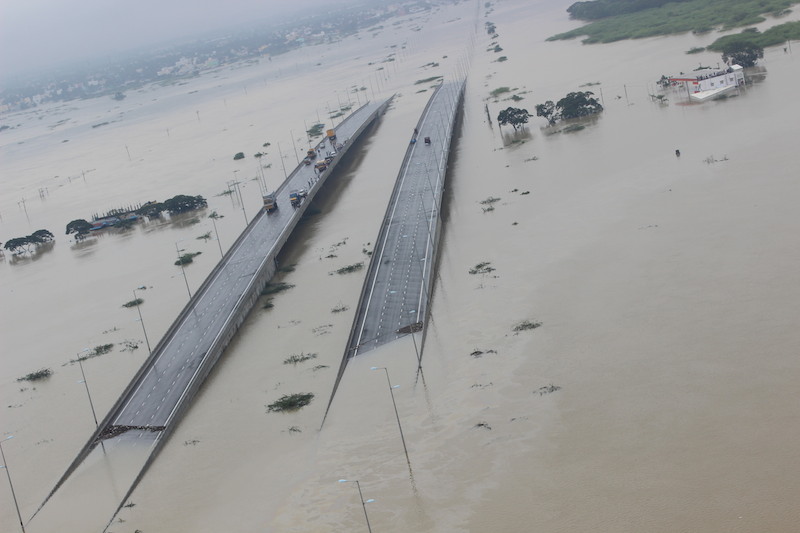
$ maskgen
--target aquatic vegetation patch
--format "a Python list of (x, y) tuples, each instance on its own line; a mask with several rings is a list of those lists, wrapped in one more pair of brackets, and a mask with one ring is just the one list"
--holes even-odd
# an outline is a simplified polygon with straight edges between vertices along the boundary
[(192, 263), (195, 256), (199, 255), (203, 252), (192, 252), (181, 255), (173, 264), (177, 266), (181, 266)]
[(586, 25), (548, 38), (548, 41), (567, 39), (584, 36), (583, 44), (613, 42), (626, 39), (633, 39), (690, 32), (697, 34), (707, 33), (716, 28), (729, 29), (754, 25), (766, 20), (761, 14), (776, 15), (783, 12), (792, 4), (792, 0), (690, 0), (681, 2), (658, 2), (658, 7), (650, 7), (655, 3), (641, 2), (576, 2), (568, 10), (574, 18), (593, 21)]
[(296, 394), (285, 395), (267, 406), (267, 412), (276, 412), (295, 411), (311, 403), (314, 397), (314, 393), (294, 393)]
[(53, 373), (52, 369), (46, 368), (42, 368), (42, 369), (29, 373), (21, 377), (16, 380), (18, 382), (25, 382), (23, 381), (33, 382), (43, 380), (49, 378)]
[(140, 341), (132, 340), (122, 340), (122, 346), (121, 351), (132, 352), (138, 348), (141, 343)]
[(348, 310), (349, 308), (350, 307), (342, 303), (340, 303), (340, 304), (333, 308), (331, 310), (332, 313), (340, 313)]
[(475, 358), (479, 358), (483, 356), (485, 354), (495, 354), (499, 353), (497, 351), (493, 349), (489, 349), (484, 351), (477, 348), (475, 348), (469, 355)]
[(572, 124), (563, 128), (562, 131), (564, 133), (570, 133), (580, 131), (586, 128), (585, 127), (585, 126), (581, 124)]
[(538, 328), (542, 326), (542, 322), (533, 322), (529, 320), (525, 320), (513, 326), (512, 330), (517, 333), (523, 331), (530, 330)]
[(324, 128), (324, 124), (317, 123), (307, 130), (307, 133), (310, 138), (315, 138), (321, 136)]
[(499, 87), (491, 91), (490, 94), (491, 97), (496, 98), (502, 94), (510, 92), (512, 90), (508, 87), (504, 86), (503, 87)]
[(290, 289), (295, 287), (295, 285), (283, 282), (278, 282), (276, 283), (267, 283), (264, 288), (261, 292), (262, 295), (267, 295), (276, 294)]
[[(96, 357), (110, 353), (114, 346), (113, 342), (107, 344), (99, 345), (90, 350), (86, 348), (78, 358), (69, 360), (69, 363), (65, 363), (65, 365), (84, 361)], [(116, 328), (113, 329), (116, 331)]]
[(495, 270), (495, 268), (490, 266), (492, 264), (489, 262), (481, 262), (476, 265), (468, 271), (470, 275), (483, 274), (487, 274)]
[(364, 262), (360, 262), (358, 263), (352, 264), (341, 268), (329, 273), (329, 275), (336, 274), (346, 274), (354, 272), (361, 270), (364, 266)]
[(557, 391), (561, 389), (561, 387), (556, 385), (550, 384), (549, 385), (541, 387), (533, 392), (536, 394), (537, 393), (541, 396), (546, 394), (550, 394)]
[(302, 362), (317, 358), (317, 353), (310, 353), (306, 354), (302, 352), (299, 354), (293, 354), (286, 358), (283, 362), (283, 364), (289, 364), (296, 365)]
[(444, 77), (440, 76), (433, 76), (428, 78), (422, 79), (415, 81), (414, 85), (419, 85), (436, 81), (440, 80)]

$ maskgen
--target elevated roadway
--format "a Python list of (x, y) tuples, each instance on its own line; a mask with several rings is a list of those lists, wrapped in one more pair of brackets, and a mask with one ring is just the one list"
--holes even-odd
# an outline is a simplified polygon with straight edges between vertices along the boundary
[(421, 337), (417, 356), (421, 359), (421, 348), (425, 333), (441, 222), (440, 211), (452, 135), (462, 101), (465, 82), (461, 81), (440, 84), (431, 97), (416, 127), (399, 172), (387, 210), (379, 232), (347, 345), (331, 397), (331, 402), (349, 359), (409, 334)]
[[(276, 271), (275, 259), (295, 228), (306, 209), (364, 130), (385, 111), (391, 99), (380, 102), (365, 104), (336, 127), (336, 141), (326, 139), (316, 146), (323, 159), (328, 152), (337, 152), (326, 170), (317, 173), (313, 165), (300, 164), (275, 192), (278, 208), (269, 213), (261, 209), (241, 235), (192, 297), (81, 451), (51, 492), (48, 500), (97, 445), (101, 442), (105, 454), (113, 454), (114, 448), (130, 442), (141, 443), (151, 447), (149, 458), (131, 487), (129, 495), (174, 426), (258, 299), (263, 288)], [(297, 208), (292, 207), (289, 198), (290, 190), (307, 189), (307, 196)]]

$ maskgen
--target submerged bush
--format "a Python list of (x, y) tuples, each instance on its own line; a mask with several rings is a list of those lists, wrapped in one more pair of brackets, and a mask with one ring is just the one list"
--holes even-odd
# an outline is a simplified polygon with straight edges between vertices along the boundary
[(123, 307), (129, 308), (131, 307), (135, 307), (143, 303), (145, 301), (141, 298), (136, 298), (136, 299), (129, 301), (124, 304), (123, 303)]
[(490, 262), (483, 262), (479, 263), (469, 270), (469, 274), (475, 275), (476, 274), (487, 274), (495, 270), (495, 268), (490, 266)]
[(513, 327), (513, 332), (518, 332), (537, 328), (541, 326), (541, 322), (532, 322), (528, 320), (524, 320), (518, 324)]
[(261, 292), (262, 295), (269, 295), (274, 294), (288, 290), (295, 287), (295, 285), (282, 282), (276, 283), (268, 283)]
[(52, 369), (46, 368), (42, 368), (44, 369), (37, 370), (17, 379), (18, 382), (28, 381), (32, 382), (41, 380), (49, 378), (53, 373)]
[(346, 266), (334, 271), (334, 273), (339, 274), (343, 274), (355, 272), (362, 269), (364, 265), (363, 261), (358, 263)]
[(290, 364), (297, 365), (297, 364), (317, 357), (317, 353), (310, 353), (308, 354), (303, 353), (299, 354), (293, 354), (286, 358), (283, 362), (285, 364)]
[(297, 393), (289, 395), (285, 395), (267, 406), (267, 411), (270, 412), (295, 411), (311, 403), (311, 402), (314, 397), (314, 393)]

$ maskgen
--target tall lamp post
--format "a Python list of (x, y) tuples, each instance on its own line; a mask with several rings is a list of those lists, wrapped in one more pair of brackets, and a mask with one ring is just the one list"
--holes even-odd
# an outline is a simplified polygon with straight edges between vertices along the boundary
[(3, 463), (2, 468), (4, 468), (6, 472), (8, 480), (11, 490), (12, 496), (14, 503), (20, 526), (22, 533), (25, 533), (24, 523), (23, 522), (18, 504), (9, 470), (2, 448), (2, 443), (15, 437), (12, 435), (0, 440), (0, 455), (2, 458)]
[(355, 483), (357, 487), (360, 499), (364, 512), (366, 524), (368, 528), (368, 532), (372, 533), (366, 507), (366, 504), (374, 502), (376, 500), (372, 499), (364, 500), (362, 490), (361, 492), (360, 484), (358, 480), (353, 480), (341, 479), (337, 481), (340, 483)]
[(175, 244), (178, 260), (185, 283), (190, 300), (192, 296), (191, 291), (189, 287), (188, 281), (185, 273), (183, 261), (180, 254), (181, 251), (178, 246), (178, 240)]
[(145, 339), (149, 354), (152, 353), (142, 316), (140, 309), (140, 304), (138, 301), (137, 293), (136, 295), (137, 290), (146, 290), (146, 286), (141, 286), (133, 289), (134, 301), (135, 301), (140, 323), (141, 323)]
[(79, 356), (78, 361), (82, 376), (82, 381), (79, 383), (84, 383), (85, 387), (89, 401), (94, 421), (97, 427), (99, 426), (95, 411), (91, 397), (88, 385), (80, 357)]
[(224, 255), (221, 245), (216, 225), (216, 220), (224, 216), (218, 214), (216, 211), (212, 211), (208, 216), (212, 221), (215, 233), (216, 239), (218, 243), (219, 250), (222, 258)]
[(241, 205), (246, 225), (248, 224), (248, 221), (245, 209), (245, 207), (241, 192), (239, 186), (240, 182), (236, 178), (236, 174), (240, 170), (234, 170), (234, 180), (228, 184), (230, 188), (231, 184), (235, 187), (236, 193)]
[[(83, 367), (81, 357), (79, 352), (77, 359), (83, 379), (77, 382), (84, 384), (94, 421), (97, 429), (99, 428), (99, 424), (96, 416), (96, 412), (93, 403)], [(104, 453), (106, 452), (103, 440), (100, 440), (101, 447)], [(86, 352), (91, 351), (87, 348), (81, 352)]]
[(396, 404), (395, 398), (393, 393), (393, 389), (400, 386), (392, 386), (389, 375), (387, 367), (371, 367), (371, 370), (384, 370), (389, 388), (390, 393), (397, 422), (405, 455), (410, 468), (410, 461), (404, 436)]

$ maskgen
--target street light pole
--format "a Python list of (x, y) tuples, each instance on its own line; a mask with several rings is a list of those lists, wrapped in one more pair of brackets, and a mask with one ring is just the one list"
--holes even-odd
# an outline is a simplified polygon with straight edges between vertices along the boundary
[(96, 417), (96, 414), (91, 397), (88, 385), (80, 357), (79, 356), (78, 361), (82, 376), (82, 382), (85, 386), (91, 409), (94, 421), (95, 421), (96, 427), (99, 427), (98, 421)]
[(362, 490), (361, 492), (360, 484), (358, 480), (351, 480), (341, 479), (337, 481), (340, 483), (355, 483), (357, 487), (360, 499), (364, 512), (366, 524), (368, 528), (368, 532), (372, 533), (370, 524), (366, 508), (366, 503), (371, 503), (375, 501), (374, 499), (364, 500)]
[(216, 211), (214, 211), (208, 216), (212, 221), (212, 223), (214, 228), (215, 234), (218, 244), (219, 250), (221, 254), (221, 257), (224, 257), (224, 255), (219, 238), (217, 229), (216, 224), (216, 219), (221, 217), (222, 216), (218, 215)]
[(246, 226), (248, 223), (248, 221), (245, 209), (245, 205), (243, 199), (240, 189), (239, 185), (240, 183), (236, 177), (236, 173), (240, 171), (238, 170), (234, 170), (234, 180), (240, 202), (245, 220)]
[(175, 242), (176, 251), (178, 259), (178, 262), (180, 266), (183, 276), (189, 297), (191, 300), (192, 295), (185, 272), (183, 262), (180, 255), (180, 250), (178, 247), (178, 242)]
[(395, 414), (404, 450), (405, 455), (410, 468), (410, 461), (404, 436), (399, 416), (393, 391), (394, 388), (391, 383), (387, 367), (371, 367), (371, 370), (384, 370), (387, 380)]
[(3, 463), (3, 467), (6, 471), (7, 476), (11, 490), (12, 496), (14, 503), (20, 526), (22, 533), (25, 533), (25, 530), (18, 503), (9, 470), (8, 465), (5, 459), (4, 453), (2, 449), (2, 443), (15, 437), (11, 435), (0, 441), (0, 455), (2, 458)]
[(140, 309), (140, 303), (138, 302), (138, 298), (136, 292), (138, 290), (145, 290), (146, 288), (145, 286), (141, 286), (133, 290), (134, 300), (135, 301), (140, 323), (141, 323), (149, 354), (152, 353), (145, 327)]

